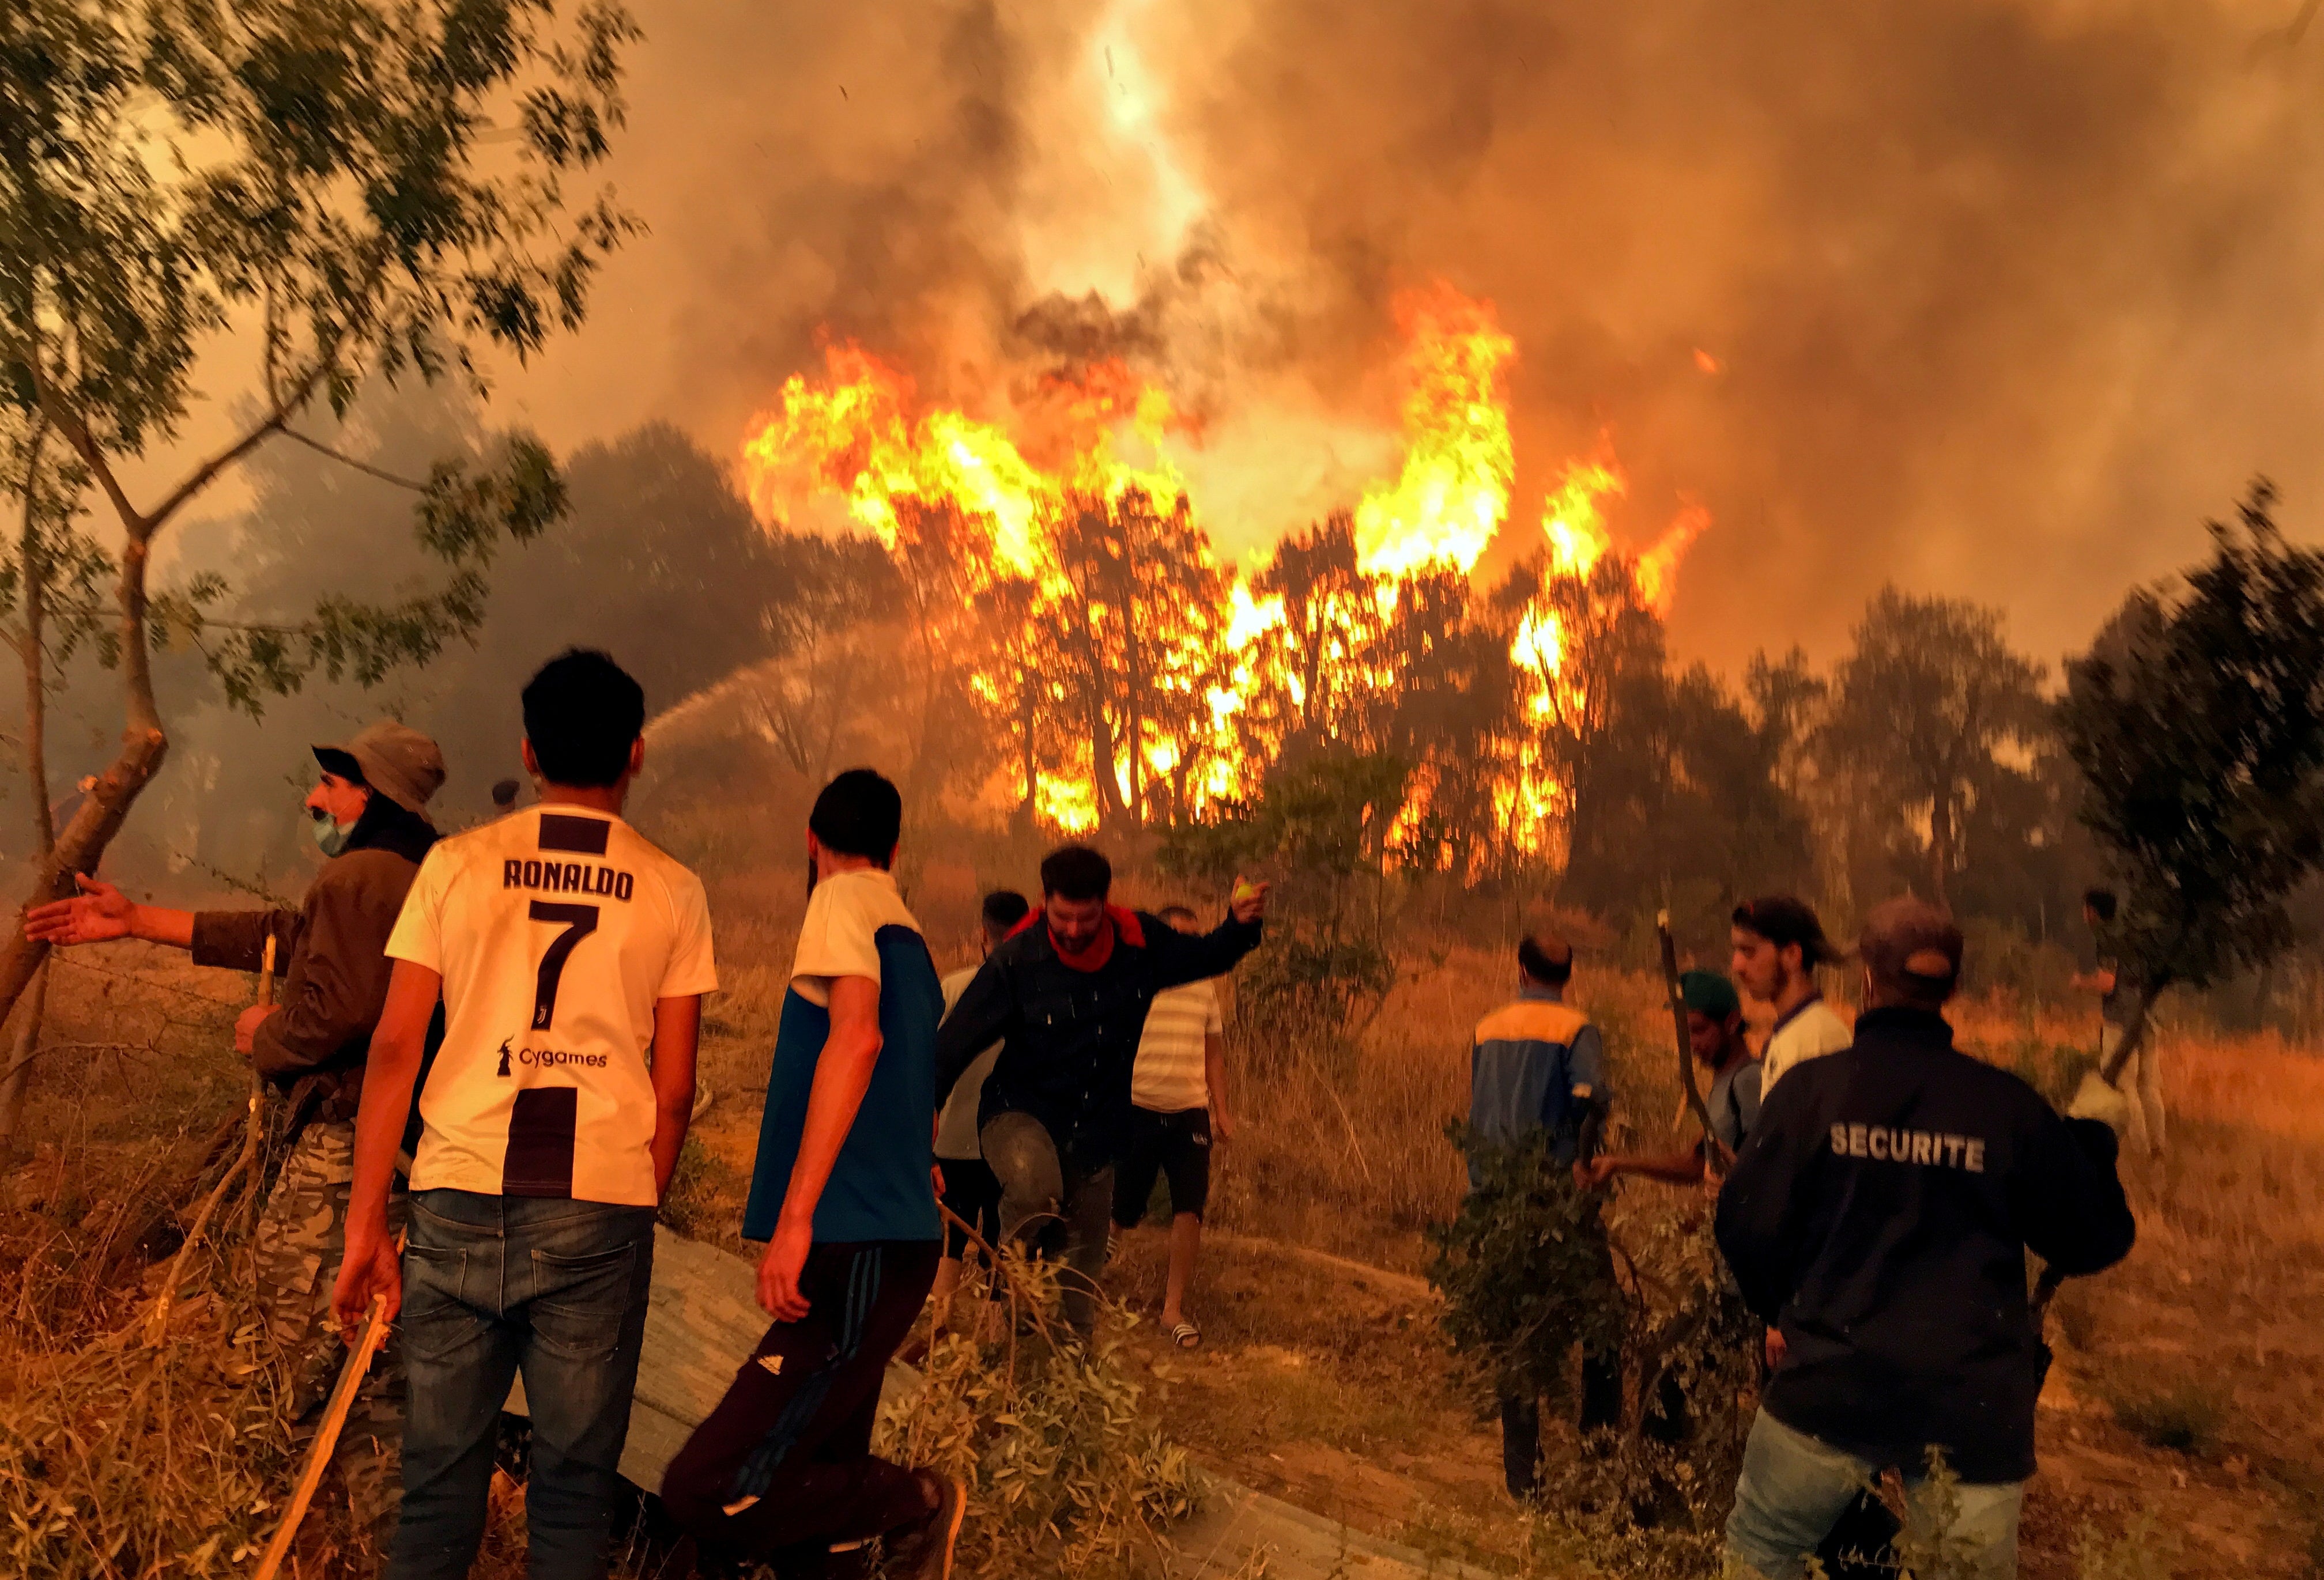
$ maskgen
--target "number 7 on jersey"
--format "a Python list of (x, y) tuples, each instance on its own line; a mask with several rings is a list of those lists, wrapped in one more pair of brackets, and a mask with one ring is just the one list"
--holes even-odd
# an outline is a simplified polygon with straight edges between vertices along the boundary
[(550, 1028), (563, 971), (578, 942), (597, 929), (601, 911), (597, 906), (533, 900), (528, 913), (531, 921), (564, 923), (564, 930), (549, 942), (539, 966), (536, 996), (530, 1030), (540, 1031)]

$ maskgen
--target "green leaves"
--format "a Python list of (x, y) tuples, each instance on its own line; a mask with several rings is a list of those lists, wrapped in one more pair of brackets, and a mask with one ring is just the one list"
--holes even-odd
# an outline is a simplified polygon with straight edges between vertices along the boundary
[(1453, 1350), (1476, 1360), (1502, 1394), (1562, 1400), (1569, 1393), (1568, 1357), (1577, 1343), (1588, 1355), (1610, 1354), (1619, 1346), (1626, 1318), (1601, 1217), (1604, 1195), (1575, 1189), (1570, 1170), (1554, 1162), (1546, 1131), (1510, 1146), (1486, 1146), (1456, 1123), (1447, 1134), (1465, 1153), (1472, 1149), (1482, 1182), (1465, 1197), (1455, 1220), (1430, 1227), (1434, 1254), (1427, 1277), (1446, 1297), (1442, 1326)]
[(453, 640), (472, 640), (485, 616), (490, 585), (484, 574), (503, 539), (527, 544), (567, 512), (564, 481), (544, 445), (528, 434), (506, 439), (495, 465), (480, 470), (469, 464), (440, 463), (431, 473), (417, 513), (416, 537), (422, 547), (453, 573), (439, 588), (378, 604), (336, 593), (321, 599), (306, 620), (277, 624), (224, 620), (215, 613), (229, 592), (222, 578), (209, 574), (152, 598), (152, 626), (155, 647), (189, 646), (198, 650), (231, 705), (256, 718), (269, 697), (296, 693), (311, 674), (372, 686), (401, 665), (428, 663)]
[(2239, 507), (2235, 526), (2209, 523), (2214, 554), (2172, 585), (2133, 592), (2085, 657), (2070, 664), (2060, 724), (2089, 785), (2081, 817), (2118, 864), (2122, 906), (2116, 923), (2118, 951), (2147, 986), (2208, 985), (2235, 968), (2261, 965), (2290, 942), (2285, 896), (2324, 859), (2324, 554), (2286, 544), (2273, 520), (2273, 486), (2257, 479)]
[[(44, 400), (65, 429), (86, 427), (88, 459), (136, 453), (174, 427), (194, 397), (187, 381), (197, 339), (245, 308), (263, 319), (264, 423), (279, 425), (319, 393), (340, 409), (367, 372), (467, 370), (483, 343), (529, 356), (554, 328), (579, 322), (595, 263), (636, 227), (604, 195), (567, 212), (559, 180), (604, 160), (623, 115), (619, 60), (637, 32), (619, 5), (584, 3), (563, 23), (548, 0), (240, 0), (229, 15), (211, 0), (168, 0), (93, 12), (69, 0), (32, 0), (0, 15), (0, 392), (23, 410)], [(492, 113), (512, 104), (517, 124), (496, 127)]]
[(2024, 785), (2028, 764), (2051, 728), (2042, 666), (2015, 651), (2006, 640), (1999, 611), (1962, 600), (1911, 597), (1890, 585), (1875, 597), (1855, 631), (1855, 650), (1835, 669), (1829, 712), (1814, 737), (1821, 758), (1910, 813), (1926, 811), (1929, 875), (1933, 899), (1950, 906), (1952, 880), (1962, 866), (1963, 827), (1977, 806)]

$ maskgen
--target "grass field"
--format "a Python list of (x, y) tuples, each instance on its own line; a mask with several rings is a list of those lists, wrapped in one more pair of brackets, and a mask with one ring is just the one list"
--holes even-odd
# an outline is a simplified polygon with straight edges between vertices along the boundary
[[(1220, 1155), (1210, 1254), (1192, 1303), (1208, 1342), (1193, 1355), (1164, 1348), (1148, 1321), (1129, 1327), (1129, 1352), (1170, 1435), (1238, 1478), (1406, 1542), (1535, 1574), (1580, 1574), (1572, 1554), (1548, 1555), (1499, 1493), (1496, 1441), (1436, 1334), (1423, 1231), (1452, 1210), (1462, 1178), (1443, 1126), (1466, 1107), (1466, 1030), (1510, 988), (1502, 953), (1452, 943), (1437, 964), (1404, 980), (1328, 1077), (1312, 1058), (1231, 1039), (1240, 1134)], [(2123, 1267), (2065, 1291), (2051, 1321), (2059, 1357), (2040, 1417), (2043, 1466), (2028, 1509), (2027, 1575), (2300, 1575), (2318, 1572), (2324, 1489), (2324, 1058), (2268, 1037), (2225, 1038), (2172, 1024), (2162, 1045), (2173, 1127), (2168, 1160), (2130, 1171), (2141, 1242)], [(30, 1098), (31, 1159), (0, 1180), (0, 1255), (23, 1269), (0, 1300), (0, 1473), (13, 1516), (39, 1508), (32, 1467), (5, 1447), (56, 1390), (60, 1355), (88, 1353), (132, 1320), (152, 1284), (149, 1258), (186, 1208), (172, 1186), (247, 1088), (229, 1049), (229, 1025), (251, 986), (148, 945), (118, 945), (73, 955), (57, 969), (48, 1046)], [(687, 1232), (732, 1245), (801, 895), (791, 864), (754, 843), (709, 859), (673, 843), (710, 872), (724, 990), (709, 1006), (702, 1073), (716, 1096), (697, 1128), (669, 1217)], [(282, 1469), (250, 1377), (235, 1378), (236, 1310), (229, 1290), (188, 1326), (201, 1390), (172, 1404), (191, 1425), (106, 1445), (142, 1481), (151, 1520), (182, 1523), (189, 1573), (244, 1572), (231, 1555), (267, 1521), (254, 1508)], [(1674, 1142), (1679, 1096), (1658, 984), (1583, 960), (1572, 996), (1607, 1029), (1622, 1145)], [(1963, 1045), (2056, 1091), (2070, 1084), (2093, 1032), (2087, 1020), (1989, 998), (1964, 1004), (1956, 1017)], [(915, 904), (945, 966), (967, 959), (974, 895), (994, 875), (964, 864), (910, 873)], [(1116, 1284), (1133, 1317), (1159, 1306), (1160, 1238), (1132, 1236)], [(1699, 1200), (1647, 1183), (1626, 1185), (1616, 1220), (1700, 1210)], [(2137, 1530), (2149, 1569), (2083, 1556), (2088, 1537)]]

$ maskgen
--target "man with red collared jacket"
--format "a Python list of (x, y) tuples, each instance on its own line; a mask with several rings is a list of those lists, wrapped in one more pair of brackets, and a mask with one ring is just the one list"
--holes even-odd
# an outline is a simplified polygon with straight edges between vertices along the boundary
[(998, 1039), (1004, 1044), (987, 1078), (979, 1110), (983, 1156), (1001, 1185), (1001, 1233), (1064, 1252), (1065, 1315), (1078, 1333), (1090, 1333), (1111, 1206), (1112, 1169), (1130, 1118), (1132, 1072), (1148, 1007), (1162, 989), (1225, 974), (1261, 940), (1268, 886), (1237, 880), (1226, 919), (1208, 935), (1182, 934), (1157, 918), (1109, 904), (1111, 868), (1102, 853), (1077, 844), (1052, 851), (1040, 864), (1043, 902), (988, 959), (942, 1023), (936, 1049), (938, 1105), (983, 1050)]
[(1934, 1519), (1924, 1484), (1930, 1449), (1940, 1449), (1959, 1481), (1950, 1539), (1982, 1580), (2014, 1575), (2023, 1484), (2034, 1469), (2034, 1408), (2050, 1358), (2025, 1288), (2024, 1253), (2030, 1248), (2057, 1275), (2095, 1274), (2128, 1254), (2135, 1227), (2115, 1171), (2116, 1137), (2102, 1124), (2061, 1118), (2024, 1081), (1957, 1051), (1941, 1010), (1959, 979), (1962, 935), (1943, 914), (1920, 900), (1896, 899), (1870, 914), (1859, 945), (1867, 994), (1850, 1048), (1797, 1066), (1771, 1094), (1720, 1196), (1716, 1236), (1752, 1309), (1783, 1334), (1783, 1355), (1750, 1433), (1727, 1535), (1729, 1557), (1743, 1572), (1791, 1580), (1867, 1478), (1892, 1466), (1903, 1472), (1914, 1522)]

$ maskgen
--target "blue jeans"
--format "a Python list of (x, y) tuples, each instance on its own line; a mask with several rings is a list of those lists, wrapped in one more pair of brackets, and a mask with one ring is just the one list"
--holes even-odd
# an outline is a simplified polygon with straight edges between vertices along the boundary
[[(1784, 1425), (1762, 1410), (1757, 1415), (1747, 1445), (1733, 1511), (1727, 1527), (1727, 1556), (1732, 1566), (1767, 1580), (1795, 1580), (1805, 1573), (1805, 1561), (1855, 1500), (1858, 1491), (1884, 1469)], [(2008, 1580), (2016, 1574), (2016, 1539), (2024, 1484), (1963, 1484), (1955, 1486), (1957, 1508), (1941, 1539), (1958, 1573), (1986, 1580)], [(1929, 1506), (1925, 1477), (1906, 1476), (1907, 1539), (1931, 1539), (1928, 1525), (1943, 1512)]]
[(440, 1188), (411, 1194), (400, 1334), (407, 1365), (408, 1414), (402, 1450), (403, 1506), (387, 1567), (388, 1580), (463, 1580), (484, 1535), (498, 1418), (516, 1374), (522, 1371), (533, 1427), (527, 1497), (531, 1580), (599, 1580), (606, 1574), (608, 1526), (642, 1342), (652, 1262), (654, 1208), (559, 1199), (491, 1196)]

